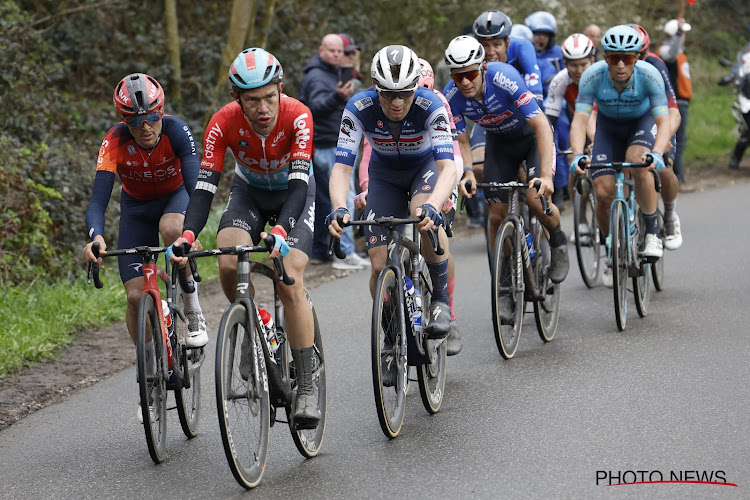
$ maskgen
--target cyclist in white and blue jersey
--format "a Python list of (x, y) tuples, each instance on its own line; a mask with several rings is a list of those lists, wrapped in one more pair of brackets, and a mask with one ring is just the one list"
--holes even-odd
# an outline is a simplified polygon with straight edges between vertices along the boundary
[[(471, 157), (471, 148), (466, 128), (466, 117), (486, 130), (484, 182), (507, 182), (517, 180), (519, 168), (525, 163), (530, 187), (527, 193), (527, 201), (529, 208), (549, 231), (551, 251), (550, 279), (555, 283), (561, 283), (567, 275), (569, 263), (565, 236), (560, 226), (559, 209), (550, 201), (553, 216), (548, 216), (543, 212), (540, 196), (550, 197), (554, 191), (555, 148), (551, 126), (518, 71), (510, 65), (500, 62), (488, 63), (484, 69), (485, 50), (475, 38), (461, 36), (452, 40), (445, 52), (445, 61), (451, 69), (451, 81), (446, 87), (445, 93), (454, 115), (462, 157)], [(508, 214), (508, 193), (490, 189), (485, 192), (489, 209), (490, 235), (492, 248), (499, 226)], [(537, 180), (542, 182), (539, 192), (531, 187)], [(464, 189), (468, 174), (461, 182)]]
[[(630, 173), (635, 181), (635, 195), (644, 216), (646, 236), (641, 256), (659, 258), (663, 255), (662, 242), (658, 235), (657, 222), (657, 194), (654, 189), (654, 182), (650, 169), (664, 170), (663, 154), (668, 149), (671, 133), (670, 120), (663, 78), (655, 67), (637, 59), (643, 41), (637, 31), (630, 26), (620, 25), (607, 30), (602, 40), (605, 58), (588, 68), (581, 77), (575, 112), (571, 128), (571, 146), (574, 155), (570, 173), (584, 173), (577, 165), (581, 158), (591, 161), (589, 156), (583, 154), (587, 123), (596, 102), (598, 109), (592, 156), (596, 162), (637, 162), (652, 158), (653, 166), (648, 169), (632, 169)], [(592, 175), (597, 196), (596, 215), (603, 236), (609, 235), (609, 213), (614, 194), (613, 169), (595, 170)], [(612, 271), (609, 262), (603, 277), (604, 284), (610, 287)]]
[[(420, 231), (437, 230), (440, 244), (446, 253), (438, 257), (427, 238), (422, 238), (422, 252), (428, 267), (433, 286), (430, 320), (425, 329), (428, 338), (445, 338), (450, 330), (450, 310), (447, 297), (448, 239), (441, 226), (442, 218), (440, 209), (449, 198), (458, 181), (453, 152), (453, 140), (447, 111), (438, 96), (429, 89), (418, 86), (421, 68), (417, 55), (406, 46), (392, 45), (381, 49), (372, 60), (371, 73), (374, 86), (351, 97), (343, 112), (339, 134), (335, 164), (330, 179), (330, 195), (334, 211), (326, 218), (331, 235), (339, 237), (343, 232), (335, 217), (342, 214), (344, 223), (351, 218), (346, 206), (350, 175), (362, 138), (366, 137), (372, 148), (369, 170), (368, 205), (366, 211), (368, 219), (390, 216), (401, 218), (408, 216), (425, 216), (419, 226)], [(364, 235), (372, 264), (370, 290), (373, 295), (377, 279), (387, 261), (386, 229), (370, 225)]]

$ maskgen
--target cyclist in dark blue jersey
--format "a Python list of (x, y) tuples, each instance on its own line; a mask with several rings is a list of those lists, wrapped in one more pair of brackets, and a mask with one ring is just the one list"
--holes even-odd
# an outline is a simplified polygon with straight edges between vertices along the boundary
[[(485, 50), (475, 38), (461, 36), (452, 40), (445, 52), (446, 62), (451, 69), (452, 80), (446, 87), (446, 95), (454, 115), (462, 156), (471, 157), (471, 148), (466, 129), (467, 118), (484, 127), (486, 131), (484, 182), (505, 182), (517, 180), (519, 168), (525, 163), (530, 187), (538, 180), (542, 183), (539, 192), (531, 188), (527, 192), (527, 201), (530, 209), (548, 230), (552, 249), (550, 279), (556, 283), (562, 282), (567, 275), (569, 264), (565, 236), (560, 226), (559, 210), (551, 202), (552, 216), (544, 215), (539, 196), (550, 197), (554, 191), (555, 148), (551, 126), (518, 71), (510, 65), (500, 62), (489, 63), (484, 68)], [(485, 192), (489, 204), (490, 236), (493, 247), (497, 230), (508, 213), (507, 194), (490, 191)]]
[[(327, 218), (330, 233), (338, 238), (344, 232), (335, 219), (342, 214), (345, 223), (351, 218), (346, 206), (350, 175), (362, 137), (366, 137), (372, 148), (369, 170), (367, 218), (375, 218), (387, 216), (404, 217), (408, 214), (425, 216), (418, 228), (422, 231), (437, 229), (441, 246), (447, 251), (440, 257), (434, 252), (427, 238), (422, 238), (422, 252), (428, 267), (433, 285), (432, 303), (430, 307), (430, 322), (424, 329), (429, 338), (445, 338), (450, 330), (450, 309), (447, 304), (448, 240), (441, 226), (442, 216), (440, 210), (456, 186), (457, 176), (453, 153), (453, 141), (447, 112), (439, 97), (429, 89), (418, 86), (421, 68), (417, 55), (406, 46), (392, 45), (380, 50), (373, 59), (371, 71), (374, 86), (351, 97), (343, 112), (336, 155), (337, 159), (331, 175), (330, 194), (334, 211)], [(386, 230), (371, 225), (366, 231), (367, 248), (372, 264), (369, 290), (373, 293), (379, 275), (387, 261)]]

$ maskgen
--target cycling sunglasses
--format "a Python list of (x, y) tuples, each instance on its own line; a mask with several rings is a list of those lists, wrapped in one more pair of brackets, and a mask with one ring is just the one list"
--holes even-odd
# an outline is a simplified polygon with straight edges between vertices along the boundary
[(615, 54), (605, 54), (605, 58), (609, 65), (618, 65), (621, 60), (626, 66), (632, 64), (636, 61), (637, 57), (632, 54), (622, 54), (619, 53)]
[(470, 81), (474, 81), (480, 73), (480, 69), (478, 68), (461, 72), (451, 73), (451, 77), (458, 85), (462, 82), (465, 77)]
[(140, 129), (138, 128), (142, 128), (144, 123), (147, 122), (151, 125), (155, 124), (162, 118), (163, 114), (159, 111), (155, 111), (144, 115), (138, 115), (126, 118), (124, 118), (125, 123), (130, 127)]
[(415, 92), (414, 90), (406, 91), (390, 91), (380, 90), (378, 94), (387, 100), (391, 101), (399, 98), (405, 101), (413, 96)]

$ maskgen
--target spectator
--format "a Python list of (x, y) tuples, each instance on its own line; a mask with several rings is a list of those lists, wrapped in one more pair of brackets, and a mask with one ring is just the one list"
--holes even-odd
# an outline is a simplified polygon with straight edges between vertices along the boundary
[(594, 56), (595, 54), (595, 60), (601, 60), (601, 55), (597, 49), (600, 45), (601, 40), (602, 36), (602, 30), (598, 25), (594, 24), (590, 24), (585, 27), (583, 34), (591, 40), (594, 45), (595, 49)]
[(659, 54), (666, 64), (669, 72), (670, 79), (674, 84), (678, 107), (681, 117), (681, 122), (676, 134), (676, 153), (674, 161), (673, 170), (680, 182), (684, 184), (683, 154), (686, 143), (686, 136), (689, 105), (692, 94), (692, 88), (688, 62), (684, 49), (685, 33), (692, 28), (683, 18), (669, 20), (664, 26), (664, 30), (668, 38), (661, 45)]
[[(328, 232), (324, 218), (332, 211), (329, 190), (329, 180), (332, 168), (335, 162), (336, 148), (340, 123), (345, 105), (354, 92), (354, 81), (340, 82), (340, 69), (344, 55), (344, 41), (340, 35), (331, 33), (326, 35), (322, 40), (317, 55), (311, 58), (306, 65), (301, 83), (300, 100), (310, 108), (315, 125), (313, 167), (316, 184), (316, 218), (311, 259), (311, 264), (317, 264), (331, 260), (328, 254)], [(370, 266), (369, 262), (356, 254), (350, 230), (341, 237), (341, 248), (347, 255), (346, 259), (336, 261), (333, 266), (337, 269), (362, 269)], [(350, 190), (352, 208), (354, 192)]]
[[(364, 82), (364, 76), (360, 71), (361, 67), (360, 56), (360, 47), (356, 45), (352, 37), (345, 33), (339, 33), (339, 36), (342, 38), (344, 50), (344, 54), (342, 59), (341, 68), (352, 68), (352, 80), (354, 87), (353, 93), (355, 94), (365, 89)], [(339, 79), (344, 83), (343, 80)]]

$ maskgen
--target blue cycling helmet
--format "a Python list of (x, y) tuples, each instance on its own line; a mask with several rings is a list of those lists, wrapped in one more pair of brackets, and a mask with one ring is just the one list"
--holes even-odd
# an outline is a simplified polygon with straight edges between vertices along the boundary
[(234, 60), (229, 70), (229, 80), (234, 91), (258, 88), (271, 83), (279, 83), (283, 77), (283, 70), (280, 63), (273, 55), (261, 48), (249, 48), (242, 51)]
[(504, 39), (511, 35), (512, 23), (510, 18), (502, 12), (495, 10), (490, 10), (482, 13), (475, 21), (473, 25), (473, 32), (476, 39)]
[(642, 40), (636, 29), (630, 26), (624, 25), (619, 25), (611, 28), (604, 33), (601, 44), (605, 51), (610, 52), (640, 52), (642, 45)]
[(533, 42), (533, 33), (526, 25), (522, 24), (514, 24), (511, 29), (511, 36), (519, 38), (524, 38), (528, 40)]
[(526, 17), (524, 24), (530, 28), (532, 32), (537, 32), (548, 33), (551, 35), (556, 35), (557, 25), (555, 17), (550, 13), (546, 11), (537, 11)]

